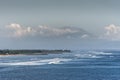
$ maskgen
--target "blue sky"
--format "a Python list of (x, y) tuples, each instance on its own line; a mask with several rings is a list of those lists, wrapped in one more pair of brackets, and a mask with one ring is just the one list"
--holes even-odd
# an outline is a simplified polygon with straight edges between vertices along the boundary
[(120, 9), (119, 0), (33, 0), (0, 0), (0, 48), (3, 49), (94, 49), (96, 48), (119, 49), (120, 33)]

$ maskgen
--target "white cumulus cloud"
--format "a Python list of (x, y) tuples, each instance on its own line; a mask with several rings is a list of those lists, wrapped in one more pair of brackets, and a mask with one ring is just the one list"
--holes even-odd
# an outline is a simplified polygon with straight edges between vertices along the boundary
[(24, 27), (19, 24), (11, 24), (7, 26), (7, 30), (8, 28), (10, 33), (9, 35), (15, 37), (19, 37), (24, 36), (32, 32), (32, 28), (30, 27)]
[(28, 27), (20, 25), (20, 24), (13, 23), (9, 25), (7, 25), (8, 35), (11, 37), (20, 37), (31, 36), (35, 36), (50, 37), (60, 37), (58, 36), (62, 37), (60, 36), (64, 37), (68, 38), (67, 37), (71, 38), (72, 37), (87, 38), (89, 35), (86, 31), (80, 28), (72, 27), (56, 27), (42, 26), (41, 25), (36, 27)]
[(105, 33), (101, 38), (103, 39), (114, 40), (120, 40), (120, 26), (117, 26), (113, 24), (110, 25), (105, 27), (106, 32)]

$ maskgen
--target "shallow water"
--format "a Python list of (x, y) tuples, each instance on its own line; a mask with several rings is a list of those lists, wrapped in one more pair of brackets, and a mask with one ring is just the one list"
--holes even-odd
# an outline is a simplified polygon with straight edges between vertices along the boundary
[(41, 55), (26, 55), (8, 56), (1, 56), (0, 59), (0, 80), (119, 80), (120, 78), (120, 51), (114, 51), (110, 50), (112, 51), (73, 51), (70, 53), (59, 54)]

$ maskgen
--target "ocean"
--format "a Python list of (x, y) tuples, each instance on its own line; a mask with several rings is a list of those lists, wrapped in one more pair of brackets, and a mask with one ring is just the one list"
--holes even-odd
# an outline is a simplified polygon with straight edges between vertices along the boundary
[(0, 56), (0, 80), (120, 80), (120, 51), (116, 50), (75, 50), (70, 53), (57, 54), (41, 55), (14, 55)]

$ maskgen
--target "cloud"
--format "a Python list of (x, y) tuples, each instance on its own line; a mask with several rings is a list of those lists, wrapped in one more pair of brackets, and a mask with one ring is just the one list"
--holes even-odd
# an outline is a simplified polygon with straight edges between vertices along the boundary
[(117, 26), (113, 24), (110, 25), (105, 27), (105, 31), (106, 31), (102, 37), (101, 35), (101, 39), (105, 39), (109, 40), (118, 41), (120, 40), (120, 26)]
[(36, 27), (28, 27), (20, 25), (20, 24), (13, 23), (9, 25), (7, 25), (8, 35), (11, 37), (18, 37), (33, 36), (48, 37), (59, 37), (74, 38), (79, 38), (83, 39), (84, 38), (88, 38), (90, 35), (88, 32), (80, 28), (74, 27), (56, 27), (42, 26), (41, 25)]
[(80, 37), (82, 38), (86, 38), (90, 36), (86, 34), (85, 34)]
[(71, 28), (65, 28), (67, 27), (61, 28), (55, 27), (57, 28), (53, 27), (43, 26), (39, 26), (36, 30), (37, 33), (41, 32), (40, 33), (40, 35), (49, 36), (58, 36), (68, 34), (73, 34), (78, 32), (79, 31), (74, 29), (73, 31)]
[(19, 37), (27, 35), (31, 33), (32, 32), (32, 28), (30, 27), (24, 27), (19, 24), (11, 24), (6, 27), (8, 28), (10, 32), (10, 36), (15, 37)]

